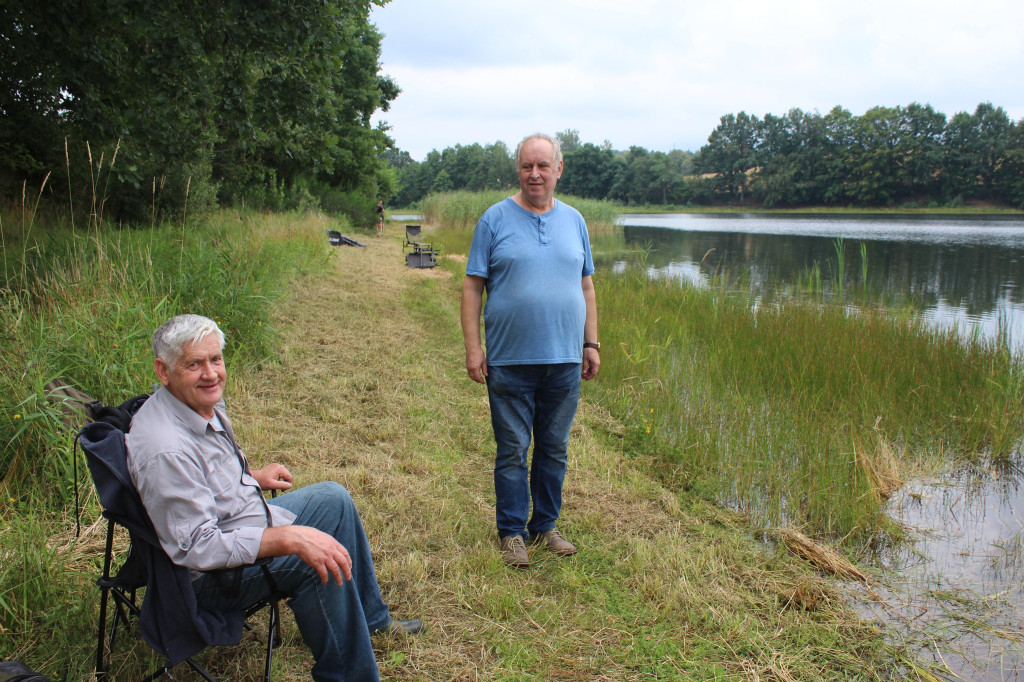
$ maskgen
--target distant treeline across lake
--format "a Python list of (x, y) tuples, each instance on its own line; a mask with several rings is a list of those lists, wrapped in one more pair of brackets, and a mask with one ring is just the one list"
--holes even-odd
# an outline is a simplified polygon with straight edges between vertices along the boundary
[[(1014, 122), (1001, 107), (980, 103), (973, 113), (959, 112), (949, 117), (927, 105), (913, 103), (907, 106), (875, 107), (858, 116), (839, 106), (824, 115), (793, 109), (781, 116), (767, 114), (762, 118), (742, 112), (723, 116), (699, 151), (650, 151), (637, 145), (620, 152), (608, 144), (582, 143), (576, 129), (557, 133), (564, 152), (565, 168), (558, 191), (573, 196), (617, 201), (627, 205), (758, 205), (767, 207), (832, 206), (958, 206), (981, 202), (1014, 207), (1024, 206), (1024, 121)], [(500, 141), (485, 146), (477, 143), (431, 151), (421, 163), (402, 150), (389, 150), (384, 156), (397, 172), (399, 189), (392, 202), (395, 206), (410, 206), (429, 194), (457, 190), (487, 190), (518, 187), (513, 158), (515, 146)]]

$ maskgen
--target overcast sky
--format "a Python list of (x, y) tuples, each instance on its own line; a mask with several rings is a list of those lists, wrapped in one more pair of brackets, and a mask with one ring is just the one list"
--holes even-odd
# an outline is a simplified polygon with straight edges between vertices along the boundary
[(568, 0), (517, 2), (496, 0), (393, 0), (383, 8), (374, 8), (371, 17), (383, 34), (381, 67), (403, 90), (389, 111), (374, 118), (387, 122), (398, 147), (420, 162), (431, 149), (501, 140), (512, 147), (527, 133), (578, 130), (582, 142), (610, 142), (616, 150), (638, 145), (653, 151), (698, 150), (725, 113), (784, 114), (793, 107), (824, 114), (839, 104), (857, 116), (872, 107), (928, 103), (948, 117), (986, 102), (1003, 107), (1014, 121), (1024, 118), (1024, 0)]

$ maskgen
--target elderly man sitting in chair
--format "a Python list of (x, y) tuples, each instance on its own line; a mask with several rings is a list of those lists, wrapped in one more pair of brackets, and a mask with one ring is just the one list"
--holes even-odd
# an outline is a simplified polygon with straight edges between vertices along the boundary
[[(423, 628), (419, 620), (393, 621), (380, 593), (368, 542), (358, 513), (346, 489), (333, 481), (313, 484), (267, 501), (261, 491), (292, 488), (292, 474), (280, 463), (252, 470), (236, 440), (222, 400), (226, 374), (223, 358), (224, 335), (213, 320), (197, 315), (180, 315), (163, 324), (153, 335), (154, 369), (163, 385), (139, 408), (126, 438), (129, 470), (164, 550), (175, 564), (190, 568), (199, 606), (213, 610), (241, 610), (268, 594), (269, 588), (256, 561), (265, 558), (278, 588), (291, 596), (289, 603), (303, 639), (316, 658), (311, 677), (317, 681), (378, 680), (379, 676), (370, 635), (382, 631), (412, 634)], [(207, 571), (244, 567), (235, 573), (231, 590), (223, 590), (224, 574)]]

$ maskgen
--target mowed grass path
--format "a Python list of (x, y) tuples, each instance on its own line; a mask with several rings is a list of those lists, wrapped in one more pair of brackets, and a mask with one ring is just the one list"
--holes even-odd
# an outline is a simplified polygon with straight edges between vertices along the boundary
[[(848, 611), (835, 586), (780, 549), (755, 540), (740, 519), (703, 500), (667, 491), (648, 470), (649, 462), (620, 455), (621, 426), (584, 395), (573, 431), (561, 529), (582, 551), (568, 560), (532, 550), (535, 566), (518, 572), (505, 568), (498, 555), (493, 521), (492, 442), (485, 388), (466, 378), (458, 310), (462, 263), (442, 256), (442, 267), (423, 271), (404, 267), (402, 226), (389, 225), (384, 237), (357, 236), (368, 248), (338, 247), (329, 273), (297, 280), (279, 312), (282, 336), (280, 362), (230, 376), (227, 397), (239, 440), (255, 466), (278, 460), (291, 468), (298, 486), (329, 478), (345, 484), (358, 505), (369, 536), (382, 589), (395, 618), (420, 617), (428, 624), (426, 634), (410, 639), (383, 637), (375, 639), (383, 678), (421, 680), (879, 679), (892, 662), (879, 634)], [(278, 657), (278, 680), (308, 679), (310, 659), (289, 619), (287, 642)], [(212, 662), (241, 679), (253, 674), (244, 659), (259, 659), (256, 640), (246, 641), (246, 651), (220, 650)]]

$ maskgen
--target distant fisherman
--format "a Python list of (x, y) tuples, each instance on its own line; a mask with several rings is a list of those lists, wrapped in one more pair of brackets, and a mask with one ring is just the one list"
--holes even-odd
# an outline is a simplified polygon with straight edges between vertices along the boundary
[[(496, 450), (494, 473), (497, 527), (502, 558), (509, 566), (524, 567), (530, 564), (526, 541), (539, 544), (565, 557), (578, 551), (556, 528), (561, 508), (570, 428), (577, 410), (581, 381), (596, 377), (600, 365), (595, 288), (592, 279), (594, 267), (586, 223), (579, 212), (552, 196), (564, 168), (559, 140), (537, 133), (522, 140), (515, 153), (521, 191), (489, 208), (479, 220), (473, 236), (462, 294), (461, 316), (466, 352), (466, 367), (470, 378), (487, 386)], [(484, 316), (486, 355), (479, 335), (484, 290), (488, 293)], [(532, 466), (527, 466), (531, 437), (534, 445)]]

